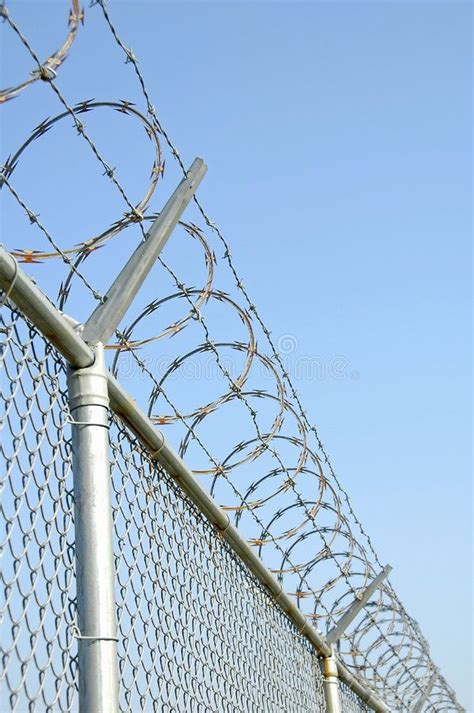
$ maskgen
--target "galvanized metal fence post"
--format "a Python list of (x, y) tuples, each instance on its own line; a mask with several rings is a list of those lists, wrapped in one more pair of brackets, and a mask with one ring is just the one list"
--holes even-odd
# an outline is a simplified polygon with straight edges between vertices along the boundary
[(102, 344), (95, 347), (95, 361), (91, 366), (79, 369), (68, 368), (69, 407), (72, 419), (72, 443), (76, 546), (77, 606), (77, 636), (79, 640), (79, 709), (81, 713), (116, 713), (118, 709), (117, 644), (116, 610), (114, 587), (115, 576), (112, 541), (112, 523), (110, 480), (108, 415), (109, 402), (106, 370)]
[(326, 713), (342, 713), (341, 700), (339, 686), (339, 680), (337, 660), (332, 652), (331, 655), (323, 658), (321, 661), (321, 667), (323, 675), (323, 686), (326, 703)]

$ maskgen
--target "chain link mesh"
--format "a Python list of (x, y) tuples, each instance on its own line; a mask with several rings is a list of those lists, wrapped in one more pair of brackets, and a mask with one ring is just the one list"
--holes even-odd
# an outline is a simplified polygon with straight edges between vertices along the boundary
[(341, 703), (341, 708), (343, 713), (365, 713), (371, 710), (342, 680), (339, 680), (339, 688)]
[(48, 345), (18, 314), (4, 307), (0, 319), (1, 400), (2, 404), (1, 474), (0, 531), (2, 549), (0, 606), (2, 629), (0, 640), (3, 684), (0, 699), (0, 710), (28, 711), (36, 704), (38, 710), (70, 710), (75, 693), (77, 646), (71, 634), (74, 612), (74, 546), (72, 480), (67, 404), (64, 388), (64, 367)]
[(162, 470), (150, 462), (122, 427), (113, 422), (112, 435), (113, 480), (119, 607), (119, 643), (122, 710), (146, 710), (148, 700), (160, 701), (160, 711), (275, 711), (300, 713), (325, 710), (321, 676), (315, 655), (309, 643), (297, 631), (243, 566), (218, 534)]

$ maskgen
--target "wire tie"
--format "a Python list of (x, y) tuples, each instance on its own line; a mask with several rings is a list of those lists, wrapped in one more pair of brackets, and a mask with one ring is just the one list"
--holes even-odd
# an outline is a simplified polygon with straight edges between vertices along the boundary
[(158, 449), (154, 450), (155, 451), (150, 452), (150, 457), (153, 459), (155, 459), (160, 453), (164, 447), (166, 442), (165, 441), (164, 435), (160, 433), (160, 434), (162, 438), (162, 442)]
[(278, 592), (278, 595), (273, 595), (274, 600), (278, 603), (279, 600), (284, 593), (285, 593), (283, 589), (280, 584), (280, 588), (281, 587), (279, 594)]
[(40, 69), (31, 71), (32, 76), (39, 76), (40, 79), (44, 81), (51, 81), (57, 77), (57, 72), (53, 68), (46, 66), (42, 66)]
[(221, 528), (217, 523), (213, 522), (212, 524), (215, 530), (218, 537), (221, 541), (225, 540), (225, 536), (227, 531), (231, 524), (230, 518), (228, 518), (228, 521), (224, 528)]
[(79, 640), (103, 641), (114, 641), (118, 642), (120, 640), (116, 637), (106, 636), (93, 636), (95, 635), (90, 636), (82, 635), (79, 628), (76, 624), (72, 624), (70, 628), (73, 636)]
[(73, 425), (95, 426), (99, 426), (101, 427), (108, 428), (108, 424), (101, 423), (91, 422), (78, 421), (72, 418), (71, 414), (67, 414), (64, 422)]

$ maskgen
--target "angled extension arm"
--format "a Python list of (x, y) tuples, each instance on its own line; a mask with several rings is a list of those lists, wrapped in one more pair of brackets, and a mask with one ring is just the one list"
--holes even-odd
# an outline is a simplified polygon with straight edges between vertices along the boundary
[(105, 299), (94, 311), (85, 324), (82, 334), (83, 339), (90, 344), (107, 343), (121, 321), (179, 220), (184, 210), (193, 196), (207, 170), (205, 163), (202, 159), (196, 158), (187, 173), (164, 207), (156, 220), (148, 232), (146, 238), (136, 249), (107, 292)]

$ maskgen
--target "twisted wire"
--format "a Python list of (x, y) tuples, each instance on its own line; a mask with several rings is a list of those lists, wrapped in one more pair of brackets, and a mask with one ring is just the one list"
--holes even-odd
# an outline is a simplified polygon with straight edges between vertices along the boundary
[[(67, 57), (69, 51), (73, 43), (80, 25), (84, 23), (84, 11), (81, 9), (79, 0), (72, 0), (71, 7), (69, 11), (68, 20), (69, 31), (63, 45), (42, 63), (39, 63), (40, 67), (32, 71), (30, 78), (16, 85), (4, 89), (0, 89), (0, 104), (10, 100), (17, 96), (25, 89), (35, 82), (41, 79), (46, 81), (50, 78), (56, 76), (57, 70)], [(5, 0), (0, 5), (0, 17), (5, 23), (6, 21), (23, 42), (22, 35), (14, 23), (11, 22), (7, 5)]]

